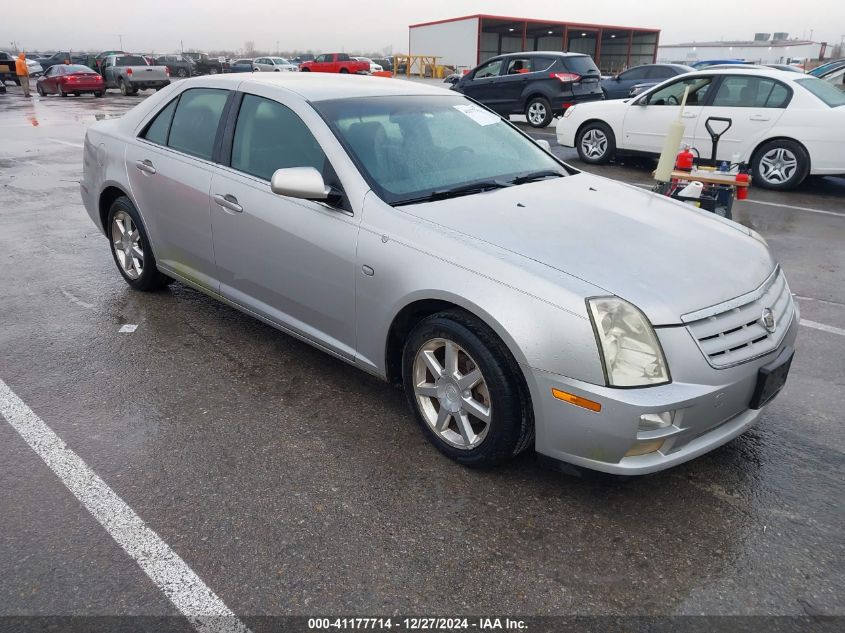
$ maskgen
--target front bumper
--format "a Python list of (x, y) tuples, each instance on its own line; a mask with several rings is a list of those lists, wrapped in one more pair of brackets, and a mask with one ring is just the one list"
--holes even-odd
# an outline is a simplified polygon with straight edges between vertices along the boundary
[[(673, 383), (647, 388), (618, 389), (595, 385), (537, 369), (525, 369), (534, 406), (536, 431), (536, 450), (544, 455), (583, 467), (615, 474), (638, 475), (659, 471), (695, 458), (728, 442), (744, 432), (756, 422), (764, 409), (754, 410), (748, 408), (756, 385), (759, 368), (776, 358), (785, 347), (793, 345), (797, 335), (799, 316), (797, 304), (790, 325), (779, 346), (769, 354), (734, 367), (716, 370), (709, 365), (685, 326), (656, 329), (672, 372)], [(674, 423), (665, 429), (638, 431), (640, 414), (675, 411)], [(558, 389), (601, 404), (601, 411), (597, 413), (552, 397), (552, 389)], [(660, 449), (642, 455), (626, 456), (634, 447), (662, 441)]]

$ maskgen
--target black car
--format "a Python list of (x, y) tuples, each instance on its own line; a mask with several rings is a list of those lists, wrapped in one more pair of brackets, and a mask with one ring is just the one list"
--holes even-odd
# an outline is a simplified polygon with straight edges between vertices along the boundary
[(631, 68), (611, 78), (602, 80), (601, 85), (607, 99), (627, 99), (631, 90), (634, 86), (651, 87), (675, 76), (694, 71), (692, 67), (679, 64), (646, 64)]
[(392, 59), (388, 58), (372, 58), (373, 62), (381, 66), (386, 71), (393, 72), (393, 63)]
[(196, 74), (217, 74), (223, 72), (223, 64), (218, 59), (209, 57), (206, 53), (189, 52), (183, 54), (195, 63), (194, 70)]
[(590, 56), (582, 54), (554, 52), (525, 52), (501, 55), (491, 58), (460, 78), (452, 85), (452, 89), (464, 94), (502, 115), (524, 114), (532, 127), (547, 127), (555, 116), (560, 116), (570, 106), (581, 102), (603, 99), (599, 70)]
[(169, 72), (172, 77), (190, 77), (198, 74), (194, 61), (190, 58), (181, 54), (176, 53), (159, 56), (155, 60), (155, 65), (166, 66)]

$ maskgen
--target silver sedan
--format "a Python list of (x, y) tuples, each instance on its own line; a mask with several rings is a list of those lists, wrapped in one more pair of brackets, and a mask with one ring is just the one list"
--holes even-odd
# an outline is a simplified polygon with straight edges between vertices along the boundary
[(421, 431), (442, 452), (464, 465), (500, 464), (529, 448), (556, 459), (612, 473), (641, 474), (676, 465), (726, 443), (752, 426), (787, 379), (799, 317), (783, 272), (758, 233), (714, 215), (569, 167), (506, 121), (457, 94), (414, 83), (379, 78), (298, 74), (200, 77), (173, 84), (145, 100), (121, 118), (93, 123), (85, 139), (82, 199), (91, 218), (107, 237), (119, 273), (133, 289), (151, 291), (177, 280), (264, 321), (380, 378), (403, 385)]

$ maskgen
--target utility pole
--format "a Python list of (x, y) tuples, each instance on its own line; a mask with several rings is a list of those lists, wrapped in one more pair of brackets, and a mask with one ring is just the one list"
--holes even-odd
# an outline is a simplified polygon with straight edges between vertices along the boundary
[(119, 48), (121, 51), (123, 50), (122, 35), (123, 34), (118, 34), (119, 40)]
[(180, 43), (181, 53), (184, 54), (184, 47), (183, 40), (180, 39)]
[(275, 53), (277, 57), (279, 54), (279, 40), (276, 40), (276, 49)]

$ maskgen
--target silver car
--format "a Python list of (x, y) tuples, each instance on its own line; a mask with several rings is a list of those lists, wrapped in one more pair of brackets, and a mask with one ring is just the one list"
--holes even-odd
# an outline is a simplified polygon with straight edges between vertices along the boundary
[(727, 442), (750, 427), (787, 379), (799, 318), (784, 275), (761, 236), (747, 228), (674, 201), (569, 167), (505, 120), (456, 93), (411, 82), (354, 76), (299, 74), (200, 77), (182, 81), (152, 95), (121, 118), (94, 123), (85, 135), (82, 197), (90, 217), (106, 236), (119, 272), (133, 289), (149, 291), (179, 280), (389, 382), (402, 383), (422, 432), (446, 455), (466, 465), (498, 464), (533, 446), (545, 456), (610, 473), (643, 474), (681, 463)]
[(299, 69), (297, 65), (287, 59), (279, 57), (261, 57), (255, 59), (253, 62), (253, 70), (261, 72), (298, 72)]

